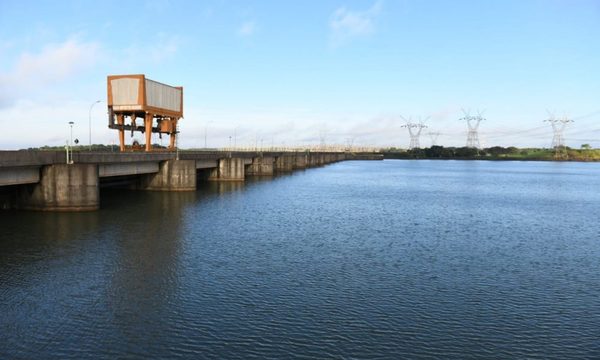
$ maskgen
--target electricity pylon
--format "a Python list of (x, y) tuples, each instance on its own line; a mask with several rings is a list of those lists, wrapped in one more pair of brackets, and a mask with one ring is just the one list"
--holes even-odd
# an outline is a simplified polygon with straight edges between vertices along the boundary
[(442, 134), (439, 132), (428, 132), (429, 137), (430, 135), (431, 141), (431, 146), (437, 146), (437, 141), (438, 137)]
[(319, 146), (321, 150), (325, 150), (326, 146), (327, 131), (326, 127), (323, 126), (319, 131), (319, 136), (320, 144)]
[(468, 127), (468, 131), (466, 147), (477, 148), (478, 150), (481, 146), (479, 141), (478, 130), (481, 121), (485, 120), (482, 115), (482, 112), (478, 112), (476, 116), (471, 116), (469, 112), (462, 109), (464, 116), (458, 120), (467, 122)]
[(564, 143), (564, 138), (563, 134), (565, 129), (568, 124), (574, 122), (565, 115), (561, 118), (556, 118), (553, 113), (548, 112), (549, 118), (543, 121), (548, 122), (552, 126), (553, 132), (552, 147), (555, 151), (555, 159), (568, 159), (568, 153), (566, 147)]
[[(413, 123), (410, 116), (408, 120), (401, 116), (401, 117), (407, 124), (401, 126), (408, 129), (410, 137), (410, 142), (409, 149), (416, 149), (420, 148), (420, 144), (419, 140), (422, 130), (428, 127), (422, 123), (424, 122), (419, 119), (419, 123)], [(428, 119), (426, 117), (425, 121)]]

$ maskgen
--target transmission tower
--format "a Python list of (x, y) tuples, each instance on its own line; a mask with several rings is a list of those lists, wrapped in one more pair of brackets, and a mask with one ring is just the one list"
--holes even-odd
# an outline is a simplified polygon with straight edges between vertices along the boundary
[(467, 121), (468, 129), (467, 141), (466, 146), (468, 147), (475, 148), (479, 149), (481, 147), (479, 140), (478, 129), (481, 121), (485, 120), (482, 115), (482, 112), (478, 111), (477, 115), (473, 116), (470, 115), (470, 112), (463, 110), (464, 116), (458, 120)]
[(407, 128), (409, 132), (410, 138), (410, 142), (409, 149), (416, 149), (420, 148), (420, 144), (419, 140), (422, 130), (427, 127), (420, 119), (419, 123), (412, 123), (410, 116), (408, 120), (401, 116), (402, 119), (406, 121), (406, 124), (401, 126)]
[(439, 132), (428, 132), (429, 137), (430, 135), (431, 141), (431, 146), (437, 146), (437, 141), (438, 137), (442, 134)]
[(319, 131), (319, 138), (320, 142), (319, 147), (321, 150), (325, 150), (326, 146), (327, 130), (325, 127), (322, 127)]
[(552, 126), (553, 132), (552, 146), (555, 150), (555, 159), (564, 159), (568, 158), (568, 155), (566, 147), (564, 143), (564, 139), (563, 134), (565, 129), (568, 124), (574, 122), (573, 120), (569, 119), (566, 115), (561, 118), (556, 118), (554, 114), (549, 112), (549, 118), (543, 121), (548, 122)]

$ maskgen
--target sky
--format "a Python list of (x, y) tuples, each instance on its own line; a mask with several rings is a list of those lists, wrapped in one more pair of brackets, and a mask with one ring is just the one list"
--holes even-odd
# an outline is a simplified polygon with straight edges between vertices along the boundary
[(407, 129), (402, 127), (408, 120), (425, 122), (420, 146), (431, 146), (430, 132), (439, 132), (438, 145), (465, 146), (468, 126), (460, 119), (464, 111), (482, 111), (486, 120), (480, 124), (479, 135), (482, 146), (550, 147), (553, 133), (548, 122), (549, 112), (575, 120), (565, 129), (565, 144), (577, 148), (584, 142), (600, 148), (600, 0), (506, 0), (502, 1), (390, 0), (352, 1), (341, 0), (297, 1), (260, 0), (148, 1), (54, 1), (0, 0), (0, 124), (4, 131), (0, 137), (0, 149), (64, 145), (70, 134), (68, 121), (74, 121), (73, 135), (87, 145), (90, 129), (93, 143), (110, 144), (117, 141), (117, 132), (107, 128), (106, 75), (144, 73), (148, 78), (184, 88), (184, 118), (180, 123), (180, 147), (228, 147), (233, 135), (237, 146), (306, 146), (320, 143), (407, 147), (410, 141)]

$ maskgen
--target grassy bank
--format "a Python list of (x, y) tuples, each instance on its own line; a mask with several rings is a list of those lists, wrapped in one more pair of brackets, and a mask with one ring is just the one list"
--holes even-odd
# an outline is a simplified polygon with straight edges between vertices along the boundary
[(581, 149), (561, 148), (558, 152), (554, 149), (503, 147), (495, 147), (480, 149), (461, 147), (453, 147), (433, 146), (429, 148), (415, 149), (409, 150), (392, 148), (382, 149), (385, 159), (449, 159), (472, 160), (510, 160), (533, 161), (551, 161), (556, 160), (579, 161), (600, 161), (600, 149), (593, 149), (586, 147)]

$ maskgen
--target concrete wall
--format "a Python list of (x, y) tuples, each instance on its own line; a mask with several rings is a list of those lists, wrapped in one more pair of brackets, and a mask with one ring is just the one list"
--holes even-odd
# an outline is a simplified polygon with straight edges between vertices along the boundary
[(218, 160), (210, 160), (198, 159), (200, 160), (195, 160), (197, 169), (209, 169), (216, 168), (218, 165)]
[(274, 165), (274, 171), (277, 172), (289, 172), (293, 171), (293, 167), (295, 160), (295, 159), (294, 155), (281, 155), (277, 157), (276, 157)]
[(36, 166), (29, 167), (25, 166), (23, 167), (6, 167), (0, 168), (0, 186), (35, 183), (39, 182), (40, 176), (40, 167)]
[(315, 167), (324, 165), (324, 158), (323, 154), (317, 153), (311, 153), (309, 156), (309, 166), (311, 167)]
[(160, 163), (158, 172), (154, 174), (143, 175), (141, 179), (139, 188), (144, 190), (161, 191), (196, 191), (196, 162), (193, 160), (169, 160)]
[(245, 163), (244, 159), (240, 158), (223, 158), (218, 160), (218, 167), (212, 170), (210, 176), (208, 180), (215, 181), (244, 181), (245, 173)]
[(308, 159), (308, 154), (306, 153), (298, 153), (294, 155), (294, 159), (293, 168), (296, 169), (303, 169), (307, 167)]
[(0, 152), (0, 209), (12, 208), (53, 211), (81, 211), (98, 209), (100, 180), (107, 186), (114, 179), (118, 186), (126, 186), (131, 188), (161, 191), (195, 191), (198, 179), (220, 181), (245, 181), (245, 175), (271, 175), (275, 172), (287, 172), (308, 167), (320, 166), (342, 160), (362, 159), (380, 160), (384, 157), (380, 154), (371, 153), (283, 152), (247, 153), (233, 152), (181, 152), (181, 160), (176, 160), (173, 153), (75, 153), (75, 164), (70, 165), (64, 164), (64, 153), (56, 152), (38, 152)]
[(251, 164), (245, 167), (245, 175), (252, 176), (272, 176), (274, 173), (274, 157), (269, 157), (259, 156), (253, 158)]
[(130, 163), (126, 162), (127, 163), (101, 164), (98, 165), (99, 169), (99, 177), (111, 177), (118, 176), (135, 175), (153, 173), (157, 173), (159, 170), (159, 162), (134, 162)]
[(22, 209), (48, 211), (84, 211), (97, 210), (99, 207), (99, 202), (98, 169), (97, 165), (87, 164), (74, 164), (72, 165), (62, 164), (42, 166), (40, 179), (39, 183), (35, 184), (18, 186), (16, 197), (16, 207)]

